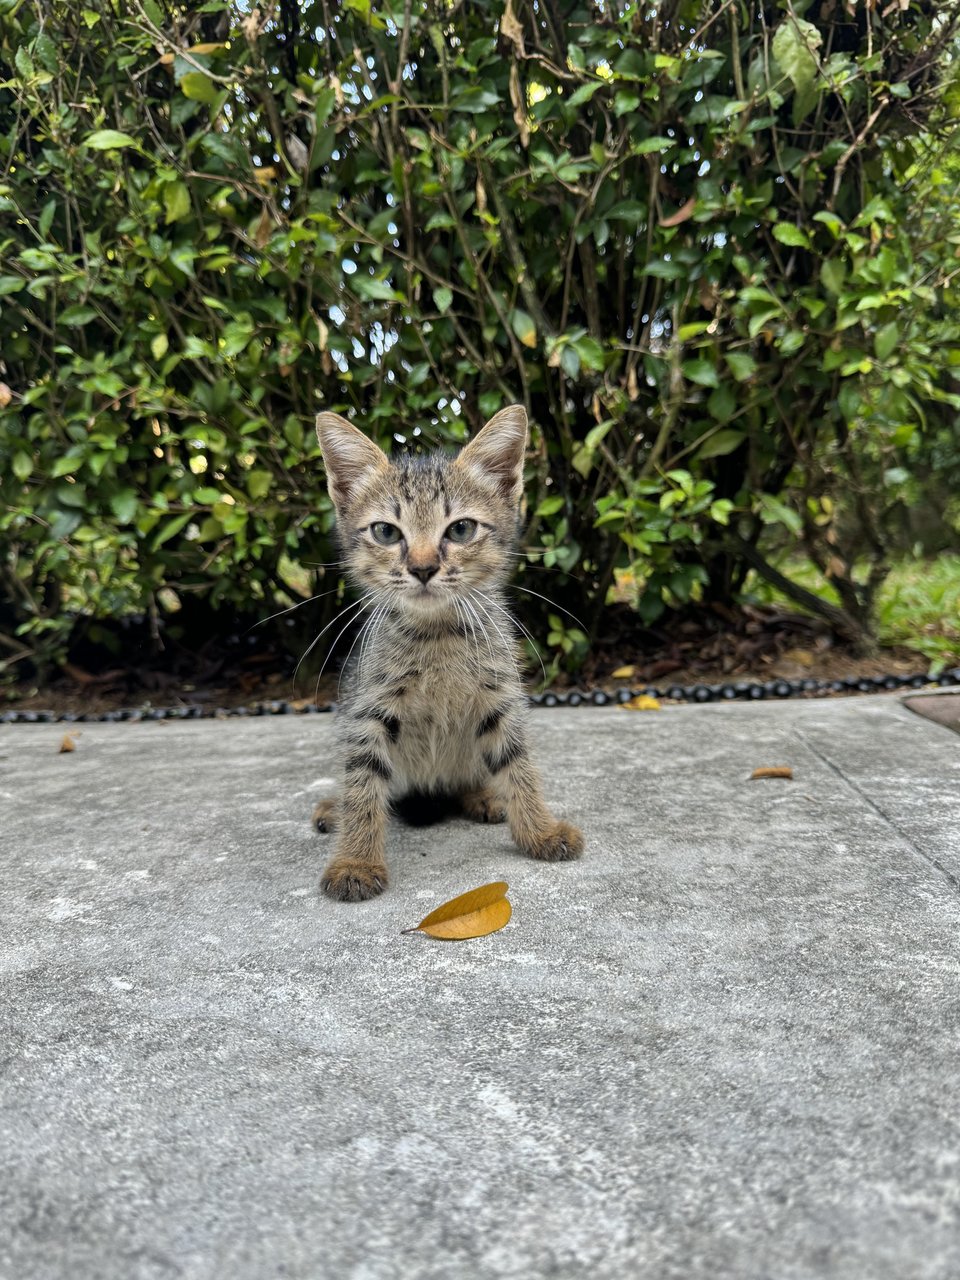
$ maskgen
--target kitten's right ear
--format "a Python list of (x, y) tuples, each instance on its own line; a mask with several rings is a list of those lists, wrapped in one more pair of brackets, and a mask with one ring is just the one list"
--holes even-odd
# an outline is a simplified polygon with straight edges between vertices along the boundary
[(389, 467), (389, 460), (382, 450), (365, 436), (347, 420), (336, 413), (322, 412), (316, 417), (316, 429), (327, 474), (328, 488), (331, 498), (338, 509), (348, 506), (361, 482), (372, 473), (382, 472)]

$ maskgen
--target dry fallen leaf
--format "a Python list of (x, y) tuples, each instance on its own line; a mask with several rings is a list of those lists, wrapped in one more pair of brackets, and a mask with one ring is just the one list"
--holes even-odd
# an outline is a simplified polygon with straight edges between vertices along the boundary
[(792, 768), (784, 766), (777, 766), (775, 767), (759, 767), (754, 770), (751, 776), (751, 780), (770, 778), (780, 778), (792, 780), (793, 776)]
[(65, 734), (62, 739), (59, 749), (59, 753), (72, 752), (76, 750), (76, 744), (74, 738), (69, 734)]
[(617, 679), (629, 679), (634, 677), (636, 673), (636, 668), (632, 665), (618, 667), (612, 674), (612, 678)]
[(626, 702), (620, 704), (624, 709), (635, 710), (660, 710), (662, 706), (658, 698), (647, 695), (636, 695)]
[(811, 667), (814, 662), (814, 654), (809, 649), (799, 648), (793, 648), (786, 651), (782, 656), (784, 660), (796, 663), (806, 667)]
[(462, 894), (443, 904), (430, 913), (415, 927), (400, 931), (405, 934), (419, 931), (441, 940), (460, 940), (484, 936), (503, 928), (511, 917), (512, 908), (505, 896), (508, 886), (506, 882), (493, 882)]

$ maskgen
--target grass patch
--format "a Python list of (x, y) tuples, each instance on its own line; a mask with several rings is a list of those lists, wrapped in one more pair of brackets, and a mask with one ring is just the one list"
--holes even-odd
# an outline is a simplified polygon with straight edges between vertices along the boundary
[[(944, 553), (932, 559), (905, 558), (895, 563), (878, 593), (876, 615), (878, 640), (882, 646), (907, 646), (924, 655), (929, 661), (932, 675), (960, 663), (960, 554)], [(777, 566), (790, 578), (829, 601), (839, 604), (839, 599), (831, 584), (812, 563), (804, 558), (790, 558)], [(795, 610), (799, 606), (751, 571), (746, 586), (746, 594), (755, 601), (782, 604)]]

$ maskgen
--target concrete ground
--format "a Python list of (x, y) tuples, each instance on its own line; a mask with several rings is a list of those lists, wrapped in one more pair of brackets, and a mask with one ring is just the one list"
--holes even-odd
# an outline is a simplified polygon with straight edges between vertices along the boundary
[[(581, 863), (543, 866), (518, 855), (503, 828), (452, 821), (436, 829), (391, 831), (391, 887), (381, 899), (353, 907), (318, 896), (319, 867), (329, 845), (307, 825), (311, 805), (329, 784), (330, 717), (82, 726), (75, 753), (57, 754), (63, 726), (0, 726), (0, 1277), (4, 1280), (316, 1280), (582, 1277), (957, 1280), (960, 1263), (960, 739), (887, 698), (854, 700), (535, 712), (533, 724), (556, 812), (582, 822), (589, 844)], [(455, 893), (503, 877), (515, 910), (507, 929), (486, 939), (446, 944), (399, 932)], [(795, 781), (748, 781), (754, 766), (791, 764)]]

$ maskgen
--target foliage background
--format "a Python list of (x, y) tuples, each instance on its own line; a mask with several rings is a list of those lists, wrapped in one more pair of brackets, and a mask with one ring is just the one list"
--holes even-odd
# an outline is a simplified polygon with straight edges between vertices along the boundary
[[(550, 578), (550, 594), (586, 618), (621, 600), (646, 624), (692, 600), (735, 598), (751, 566), (862, 646), (871, 643), (876, 591), (897, 548), (960, 544), (958, 397), (960, 358), (957, 12), (929, 3), (665, 1), (656, 6), (488, 0), (313, 0), (248, 11), (213, 0), (192, 10), (166, 0), (0, 1), (0, 639), (7, 661), (58, 662), (79, 627), (135, 609), (160, 622), (183, 603), (263, 615), (319, 590), (311, 630), (338, 601), (332, 521), (311, 424), (320, 406), (355, 415), (386, 447), (456, 445), (506, 401), (523, 401), (532, 416), (530, 558), (568, 573)], [(834, 585), (833, 603), (777, 571), (769, 561), (796, 544)], [(548, 641), (577, 660), (585, 638), (553, 617)]]

